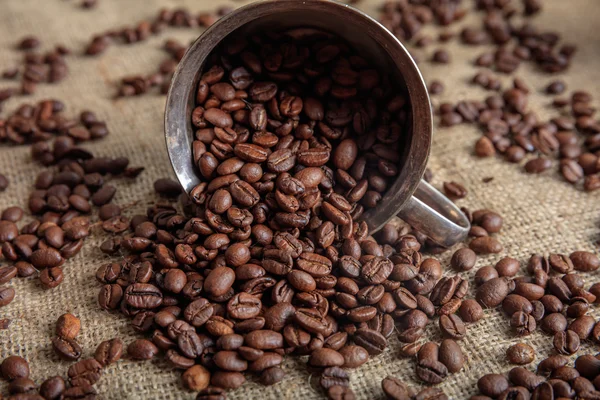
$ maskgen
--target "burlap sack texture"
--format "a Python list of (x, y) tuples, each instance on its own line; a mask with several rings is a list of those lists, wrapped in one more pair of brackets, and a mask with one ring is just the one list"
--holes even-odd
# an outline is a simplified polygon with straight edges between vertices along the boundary
[[(548, 172), (540, 176), (526, 176), (520, 167), (494, 159), (479, 160), (472, 156), (473, 142), (481, 135), (473, 126), (458, 126), (453, 129), (436, 129), (430, 162), (437, 186), (448, 180), (460, 181), (469, 189), (469, 196), (459, 203), (473, 209), (487, 207), (504, 215), (505, 223), (500, 238), (506, 250), (500, 255), (480, 258), (476, 267), (494, 263), (502, 256), (509, 255), (525, 261), (531, 253), (570, 252), (577, 249), (596, 250), (600, 209), (598, 194), (586, 194), (563, 182), (556, 172)], [(154, 198), (152, 184), (155, 179), (172, 173), (164, 147), (162, 122), (165, 97), (153, 95), (114, 101), (115, 84), (121, 77), (136, 73), (151, 73), (165, 56), (159, 47), (167, 37), (188, 41), (198, 35), (200, 30), (170, 30), (141, 44), (111, 47), (101, 58), (68, 57), (70, 76), (59, 85), (40, 85), (35, 97), (10, 99), (2, 116), (23, 102), (52, 97), (63, 100), (72, 116), (84, 109), (92, 109), (108, 123), (112, 135), (101, 141), (87, 146), (98, 155), (130, 157), (132, 165), (144, 165), (146, 171), (134, 182), (119, 181), (115, 203), (122, 205), (138, 202), (127, 214), (141, 213)], [(52, 291), (42, 291), (36, 278), (12, 280), (18, 294), (13, 303), (0, 310), (0, 317), (14, 320), (8, 330), (0, 331), (0, 359), (12, 354), (22, 355), (30, 361), (33, 379), (39, 384), (48, 376), (59, 374), (65, 376), (69, 364), (58, 359), (50, 345), (56, 319), (61, 313), (72, 312), (82, 319), (82, 332), (78, 338), (84, 349), (84, 356), (91, 356), (100, 341), (120, 336), (127, 344), (137, 337), (124, 317), (99, 310), (96, 301), (98, 286), (94, 278), (96, 268), (108, 259), (96, 249), (103, 240), (102, 234), (97, 233), (87, 240), (82, 252), (65, 266), (65, 283)], [(221, 5), (238, 6), (244, 2), (193, 0), (101, 0), (94, 12), (77, 8), (78, 0), (3, 0), (0, 4), (0, 69), (14, 65), (22, 55), (12, 49), (18, 38), (26, 34), (39, 35), (47, 49), (60, 42), (79, 53), (92, 34), (154, 16), (159, 8), (184, 6), (194, 11), (211, 10)], [(538, 361), (551, 353), (551, 338), (538, 332), (520, 340), (511, 334), (507, 318), (497, 311), (488, 310), (485, 319), (469, 327), (467, 336), (460, 344), (470, 358), (462, 372), (450, 376), (441, 386), (451, 399), (463, 399), (476, 392), (476, 379), (484, 373), (506, 371), (511, 367), (504, 359), (506, 347), (523, 340), (536, 348)], [(546, 0), (544, 13), (535, 19), (537, 24), (562, 32), (566, 41), (579, 43), (579, 51), (569, 72), (560, 76), (568, 83), (569, 89), (586, 89), (598, 97), (600, 84), (600, 39), (595, 28), (600, 18), (597, 0)], [(103, 399), (194, 399), (194, 394), (183, 391), (179, 382), (181, 372), (173, 370), (162, 361), (134, 362), (124, 360), (106, 370), (97, 388)], [(435, 66), (426, 61), (436, 46), (416, 51), (426, 80), (441, 78), (446, 85), (444, 95), (434, 98), (434, 103), (484, 97), (487, 93), (468, 84), (475, 71), (470, 62), (484, 50), (462, 47), (453, 42), (449, 49), (454, 63), (446, 66)], [(392, 336), (389, 349), (359, 369), (350, 371), (351, 385), (359, 399), (383, 398), (380, 384), (382, 377), (392, 375), (416, 385), (413, 361), (396, 357), (399, 342)], [(251, 381), (229, 395), (233, 399), (314, 399), (324, 397), (315, 378), (308, 375), (302, 359), (287, 357), (285, 363), (287, 375), (283, 382), (266, 388)], [(0, 196), (0, 209), (16, 204), (24, 206), (30, 189), (39, 167), (30, 160), (28, 147), (0, 147), (0, 171), (9, 177), (12, 186)], [(535, 72), (531, 66), (522, 66), (519, 71), (534, 93), (534, 108), (542, 116), (553, 115), (549, 98), (538, 94), (553, 77)], [(360, 7), (374, 15), (380, 0), (364, 0)], [(431, 323), (428, 337), (439, 341), (439, 328)], [(587, 343), (580, 352), (597, 352), (596, 346)], [(588, 283), (597, 281), (598, 272), (588, 276)], [(463, 25), (478, 24), (471, 15)], [(494, 177), (490, 183), (481, 182), (485, 177)], [(447, 265), (449, 253), (440, 258)]]

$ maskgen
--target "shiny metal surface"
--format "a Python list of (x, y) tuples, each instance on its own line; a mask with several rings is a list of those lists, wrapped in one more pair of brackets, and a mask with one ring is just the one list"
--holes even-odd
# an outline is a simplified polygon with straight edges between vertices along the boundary
[(380, 24), (366, 14), (347, 5), (330, 0), (263, 0), (239, 8), (222, 18), (210, 27), (192, 44), (179, 64), (173, 78), (167, 99), (165, 114), (165, 135), (167, 149), (174, 171), (187, 194), (200, 182), (193, 165), (191, 146), (194, 135), (191, 119), (196, 89), (206, 58), (221, 41), (239, 28), (246, 34), (267, 29), (276, 30), (302, 26), (310, 26), (332, 32), (345, 39), (382, 70), (391, 75), (400, 89), (405, 91), (410, 99), (411, 111), (403, 150), (400, 173), (377, 207), (366, 212), (363, 217), (373, 233), (399, 212), (402, 218), (441, 244), (449, 246), (463, 239), (468, 233), (469, 223), (457, 207), (439, 192), (420, 180), (426, 167), (430, 149), (433, 125), (430, 101), (425, 83), (411, 56), (398, 39)]

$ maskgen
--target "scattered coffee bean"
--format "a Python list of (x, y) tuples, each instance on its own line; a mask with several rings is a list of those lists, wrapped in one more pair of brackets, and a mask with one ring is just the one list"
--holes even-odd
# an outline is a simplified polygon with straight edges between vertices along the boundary
[(534, 349), (530, 346), (524, 343), (519, 343), (509, 347), (506, 352), (507, 359), (511, 364), (524, 365), (533, 362), (535, 357), (535, 353)]

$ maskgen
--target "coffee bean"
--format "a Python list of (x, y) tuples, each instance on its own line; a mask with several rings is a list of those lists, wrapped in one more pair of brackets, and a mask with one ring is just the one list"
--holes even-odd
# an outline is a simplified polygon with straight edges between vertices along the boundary
[(327, 395), (329, 399), (334, 400), (354, 400), (355, 396), (353, 392), (350, 388), (345, 386), (336, 385), (327, 389)]
[(119, 305), (123, 296), (123, 291), (121, 287), (117, 284), (107, 284), (102, 287), (99, 292), (98, 297), (98, 302), (101, 308), (108, 310), (111, 309), (116, 309)]
[(436, 360), (425, 359), (418, 362), (416, 369), (417, 377), (424, 382), (431, 384), (437, 384), (442, 382), (446, 377), (448, 373), (448, 370), (445, 365), (440, 362)]
[(461, 199), (467, 196), (468, 191), (460, 184), (456, 182), (444, 182), (444, 186), (443, 184), (445, 194), (449, 197), (453, 199)]
[(52, 248), (46, 248), (44, 249), (36, 250), (31, 254), (30, 261), (36, 269), (40, 269), (53, 268), (58, 266), (62, 264), (64, 260), (61, 255), (58, 251)]
[(532, 390), (544, 381), (544, 378), (539, 376), (532, 372), (522, 367), (515, 367), (510, 370), (508, 376), (510, 381), (514, 384), (518, 386), (522, 386), (528, 390)]
[(194, 365), (185, 371), (182, 376), (182, 380), (186, 388), (190, 390), (196, 391), (200, 391), (204, 390), (209, 387), (210, 379), (210, 372), (206, 368), (201, 365)]
[(502, 277), (506, 276), (507, 277), (511, 277), (515, 276), (518, 272), (520, 268), (520, 263), (515, 258), (505, 257), (498, 262), (495, 266), (495, 268), (498, 272), (498, 275)]
[(474, 239), (470, 242), (469, 247), (475, 252), (481, 254), (499, 253), (503, 250), (503, 246), (495, 238), (488, 236), (480, 237)]
[(62, 338), (58, 336), (52, 339), (52, 344), (55, 351), (61, 358), (69, 361), (73, 361), (77, 360), (81, 357), (82, 353), (82, 349), (80, 345), (73, 339)]
[(580, 343), (580, 339), (578, 335), (574, 332), (570, 330), (562, 331), (555, 333), (553, 341), (554, 347), (558, 353), (563, 354), (570, 355), (576, 353), (579, 349)]
[(148, 360), (153, 358), (158, 352), (158, 348), (152, 342), (145, 339), (137, 339), (128, 345), (127, 352), (132, 359), (137, 360)]
[(327, 367), (342, 366), (344, 363), (344, 358), (341, 354), (334, 350), (326, 348), (323, 348), (313, 351), (309, 359), (309, 364), (316, 367)]
[(8, 388), (9, 393), (18, 395), (33, 392), (36, 388), (36, 386), (32, 379), (26, 378), (17, 378), (9, 383)]
[(591, 355), (583, 355), (578, 357), (575, 361), (575, 368), (582, 376), (590, 379), (596, 377), (598, 373), (600, 367), (600, 363), (598, 359)]
[(401, 400), (410, 398), (409, 389), (406, 384), (394, 377), (388, 376), (381, 381), (382, 388), (387, 398), (391, 400)]
[(542, 157), (532, 159), (525, 164), (525, 168), (526, 172), (534, 174), (538, 174), (543, 172), (551, 167), (552, 163), (549, 159)]
[(135, 283), (128, 287), (124, 295), (124, 299), (129, 306), (136, 308), (152, 309), (160, 306), (163, 300), (163, 295), (158, 288), (150, 284), (144, 283)]
[(61, 284), (64, 278), (64, 276), (61, 267), (51, 267), (43, 270), (40, 274), (39, 278), (42, 288), (47, 290), (48, 289), (54, 288)]
[(63, 392), (62, 398), (67, 400), (84, 398), (87, 396), (96, 396), (96, 392), (94, 388), (90, 385), (81, 382), (79, 385), (68, 388)]
[(542, 321), (540, 326), (544, 332), (548, 333), (553, 335), (559, 332), (565, 331), (567, 327), (567, 321), (565, 317), (561, 314), (557, 313), (553, 313), (544, 317)]
[(451, 260), (451, 266), (456, 269), (460, 271), (466, 271), (472, 269), (476, 263), (477, 257), (474, 251), (469, 248), (461, 248), (454, 253)]
[(40, 386), (39, 392), (41, 396), (45, 399), (55, 400), (56, 399), (60, 399), (66, 389), (66, 385), (64, 379), (59, 376), (55, 376), (45, 380)]
[[(210, 386), (206, 388), (199, 391), (196, 400), (226, 400), (226, 394), (225, 390), (218, 387), (214, 387)], [(242, 382), (238, 386), (242, 384), (244, 380), (242, 374)], [(219, 382), (222, 379), (218, 379)]]
[(440, 317), (439, 324), (443, 334), (451, 338), (456, 339), (461, 339), (465, 336), (466, 332), (466, 328), (463, 322), (460, 317), (454, 314), (448, 315), (441, 315)]
[(494, 278), (498, 278), (499, 276), (498, 272), (494, 267), (490, 266), (486, 266), (482, 267), (476, 272), (475, 277), (475, 282), (477, 285), (481, 285), (486, 282)]
[(342, 366), (345, 368), (356, 368), (362, 365), (368, 361), (369, 357), (369, 353), (363, 347), (354, 345), (348, 345), (341, 348), (339, 352), (344, 358), (344, 363)]
[(66, 339), (73, 339), (79, 334), (81, 323), (79, 319), (72, 314), (68, 313), (60, 316), (56, 323), (56, 332), (57, 336)]
[(523, 343), (519, 343), (511, 346), (507, 349), (506, 354), (508, 361), (513, 364), (522, 365), (531, 363), (535, 357), (535, 353), (534, 349), (530, 346)]
[(439, 349), (439, 361), (445, 365), (450, 373), (455, 373), (461, 370), (465, 362), (465, 358), (463, 353), (458, 343), (451, 339), (444, 339), (441, 343)]
[(467, 299), (462, 302), (459, 309), (459, 314), (461, 318), (464, 322), (471, 323), (477, 322), (485, 316), (483, 310), (477, 301), (472, 299)]
[(533, 306), (531, 302), (526, 298), (517, 294), (510, 294), (503, 300), (502, 305), (503, 310), (507, 315), (511, 316), (515, 313), (521, 311), (527, 314), (532, 314), (533, 310)]
[(574, 266), (575, 270), (587, 272), (594, 271), (600, 267), (600, 259), (595, 255), (589, 252), (583, 251), (577, 251), (570, 254), (570, 258)]
[(384, 336), (379, 333), (379, 332), (368, 329), (358, 329), (354, 334), (353, 339), (356, 344), (366, 349), (370, 355), (376, 355), (381, 353), (387, 345), (387, 341)]
[(0, 284), (4, 284), (10, 282), (13, 278), (17, 276), (18, 271), (17, 267), (13, 266), (9, 267), (10, 266), (6, 266), (4, 267), (0, 267)]
[(517, 335), (522, 336), (531, 334), (536, 329), (537, 325), (535, 320), (533, 316), (528, 314), (520, 311), (514, 313), (511, 317), (510, 326), (516, 331)]
[(3, 360), (3, 361), (0, 365), (0, 371), (5, 379), (11, 381), (18, 378), (28, 378), (30, 373), (29, 368), (28, 362), (24, 358), (17, 356), (9, 356)]
[(123, 350), (123, 343), (121, 339), (117, 338), (101, 342), (99, 346), (96, 349), (94, 358), (104, 367), (105, 367), (116, 362), (121, 358)]
[(81, 360), (70, 366), (68, 370), (68, 375), (71, 382), (73, 386), (93, 385), (100, 379), (102, 366), (98, 363), (94, 358)]
[(572, 331), (578, 335), (581, 340), (587, 340), (591, 334), (593, 329), (596, 322), (594, 318), (588, 315), (584, 315), (577, 318), (569, 324), (568, 329)]
[(476, 295), (476, 299), (483, 307), (490, 308), (494, 308), (501, 304), (507, 296), (510, 290), (506, 278), (492, 278), (481, 285), (477, 290)]

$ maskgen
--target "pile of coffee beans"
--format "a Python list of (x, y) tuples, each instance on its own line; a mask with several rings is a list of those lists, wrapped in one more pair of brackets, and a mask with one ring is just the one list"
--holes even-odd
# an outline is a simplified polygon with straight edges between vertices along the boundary
[[(130, 177), (136, 177), (144, 168), (128, 167), (129, 161), (125, 158), (113, 159), (95, 156), (78, 144), (82, 142), (107, 136), (108, 131), (104, 122), (98, 120), (92, 111), (83, 111), (79, 118), (68, 118), (63, 114), (64, 104), (57, 100), (45, 100), (34, 106), (25, 104), (21, 106), (9, 117), (0, 121), (0, 136), (5, 143), (16, 144), (32, 143), (31, 148), (32, 158), (46, 167), (38, 174), (28, 201), (28, 209), (35, 218), (19, 228), (18, 224), (25, 215), (22, 207), (17, 205), (4, 209), (0, 215), (0, 243), (2, 257), (12, 265), (0, 265), (0, 285), (8, 284), (13, 278), (37, 276), (43, 289), (52, 289), (61, 284), (64, 278), (63, 267), (67, 259), (74, 257), (82, 248), (93, 227), (91, 220), (93, 206), (99, 207), (98, 212), (104, 230), (113, 232), (121, 228), (120, 207), (110, 203), (116, 192), (116, 187), (105, 182), (106, 175)], [(14, 287), (2, 286), (0, 290), (0, 307), (9, 304), (15, 297)]]
[(530, 335), (538, 326), (546, 333), (554, 336), (555, 349), (561, 354), (573, 354), (579, 349), (579, 340), (600, 339), (592, 337), (595, 331), (600, 336), (600, 325), (595, 329), (596, 322), (593, 317), (587, 315), (590, 305), (600, 301), (597, 297), (599, 285), (595, 285), (588, 289), (584, 288), (583, 279), (577, 272), (594, 272), (600, 267), (600, 259), (593, 253), (578, 250), (570, 255), (552, 254), (547, 258), (538, 254), (533, 254), (526, 265), (530, 276), (515, 277), (521, 267), (518, 260), (508, 257), (501, 259), (494, 268), (487, 266), (478, 270), (475, 276), (475, 281), (478, 286), (476, 298), (483, 307), (494, 308), (501, 305), (503, 310), (510, 319), (510, 325), (518, 336)]
[(40, 40), (34, 36), (28, 36), (21, 39), (17, 45), (16, 48), (25, 52), (21, 65), (9, 68), (1, 72), (3, 79), (11, 80), (20, 79), (20, 87), (0, 89), (0, 105), (14, 95), (18, 94), (25, 95), (30, 95), (35, 93), (37, 85), (41, 83), (50, 83), (54, 84), (63, 80), (68, 74), (68, 68), (64, 57), (70, 53), (68, 49), (61, 45), (56, 46), (53, 50), (41, 53), (35, 51), (40, 45)]
[(528, 109), (529, 90), (518, 77), (514, 82), (514, 87), (506, 90), (501, 94), (490, 95), (483, 101), (462, 101), (455, 105), (444, 103), (440, 105), (441, 125), (450, 126), (463, 122), (479, 124), (484, 134), (475, 145), (475, 154), (480, 157), (489, 157), (499, 153), (509, 162), (514, 163), (524, 162), (524, 170), (531, 174), (540, 174), (553, 166), (552, 158), (559, 159), (559, 170), (566, 181), (574, 185), (581, 185), (587, 192), (600, 188), (600, 172), (597, 153), (600, 148), (596, 143), (600, 134), (600, 124), (593, 117), (596, 110), (591, 104), (592, 98), (589, 93), (581, 91), (574, 92), (569, 99), (555, 99), (554, 104), (558, 107), (570, 107), (571, 117), (559, 116), (545, 122), (538, 119), (537, 115)]
[[(17, 145), (35, 143), (34, 148), (35, 157), (45, 165), (53, 164), (57, 159), (48, 151), (42, 150), (49, 140), (60, 136), (77, 143), (103, 138), (109, 133), (105, 122), (98, 120), (94, 113), (89, 111), (82, 112), (79, 118), (68, 117), (63, 113), (65, 106), (63, 102), (52, 99), (39, 101), (36, 105), (22, 104), (12, 114), (5, 118), (0, 118), (0, 143), (5, 143)], [(43, 157), (39, 157), (38, 151), (46, 153)]]
[[(567, 44), (559, 46), (560, 36), (553, 32), (541, 32), (527, 20), (519, 26), (514, 22), (518, 14), (528, 17), (541, 11), (541, 3), (537, 1), (524, 1), (520, 10), (510, 1), (493, 1), (484, 0), (476, 2), (476, 9), (484, 12), (481, 19), (483, 27), (464, 27), (460, 33), (460, 39), (463, 44), (472, 46), (493, 44), (497, 48), (493, 52), (480, 55), (476, 62), (478, 66), (492, 68), (499, 72), (506, 73), (513, 73), (523, 61), (531, 61), (537, 64), (543, 71), (552, 73), (561, 72), (568, 68), (576, 50), (575, 46)], [(419, 34), (425, 25), (433, 23), (444, 26), (450, 25), (462, 19), (470, 10), (462, 5), (462, 1), (412, 0), (391, 0), (383, 4), (380, 22), (402, 41), (412, 42), (419, 47), (425, 47), (433, 43), (433, 37)], [(450, 62), (450, 56), (444, 48), (434, 51), (431, 62), (446, 63)], [(437, 40), (443, 44), (455, 36), (449, 32), (442, 32)]]
[[(133, 359), (150, 359), (162, 350), (170, 364), (185, 371), (183, 381), (188, 388), (201, 391), (198, 398), (242, 385), (245, 371), (259, 373), (261, 382), (273, 385), (285, 376), (280, 366), (283, 353), (309, 354), (308, 364), (321, 372), (320, 384), (331, 398), (352, 398), (347, 374), (341, 367), (356, 368), (384, 350), (396, 324), (401, 327), (399, 339), (415, 347), (431, 317), (440, 314), (440, 328), (450, 339), (441, 343), (441, 360), (429, 353), (417, 366), (418, 374), (435, 380), (427, 365), (442, 365), (441, 378), (462, 368), (462, 351), (453, 339), (462, 339), (467, 328), (456, 314), (469, 284), (459, 276), (441, 279), (442, 267), (436, 259), (424, 259), (419, 250), (422, 244), (416, 237), (387, 224), (378, 236), (381, 244), (369, 237), (365, 222), (355, 222), (365, 208), (375, 207), (399, 169), (398, 155), (408, 105), (374, 69), (337, 38), (319, 32), (295, 39), (293, 33), (257, 37), (241, 46), (239, 40), (224, 45), (216, 54), (227, 54), (228, 64), (221, 63), (222, 57), (213, 56), (200, 82), (192, 123), (197, 129), (193, 155), (203, 183), (193, 189), (186, 208), (194, 214), (190, 217), (161, 202), (149, 208), (146, 216), (136, 215), (130, 220), (128, 235), (109, 239), (109, 248), (115, 243), (130, 253), (124, 260), (100, 266), (96, 278), (104, 284), (97, 298), (102, 309), (117, 309), (131, 318), (135, 330), (151, 333), (151, 340), (139, 339), (127, 348)], [(179, 195), (178, 185), (162, 179), (154, 187), (165, 194)], [(361, 102), (364, 90), (373, 95)]]
[[(600, 126), (593, 116), (596, 110), (591, 104), (591, 94), (581, 91), (574, 92), (570, 99), (556, 98), (553, 104), (560, 109), (569, 105), (572, 117), (558, 116), (548, 121), (541, 121), (536, 114), (527, 109), (530, 90), (522, 79), (515, 78), (514, 87), (488, 97), (482, 101), (461, 101), (456, 104), (444, 103), (439, 106), (440, 126), (452, 126), (463, 122), (480, 124), (484, 136), (475, 144), (475, 153), (481, 157), (489, 157), (499, 153), (512, 163), (523, 162), (525, 171), (534, 174), (540, 173), (552, 167), (552, 158), (559, 159), (558, 168), (565, 180), (588, 191), (600, 188), (600, 171), (596, 165), (598, 147), (595, 143), (600, 132)], [(553, 32), (545, 32), (536, 28), (527, 18), (541, 11), (541, 1), (523, 1), (521, 8), (512, 1), (481, 0), (476, 2), (476, 9), (482, 11), (482, 28), (466, 27), (460, 33), (461, 42), (468, 45), (495, 44), (495, 51), (478, 55), (474, 65), (493, 69), (502, 73), (514, 73), (522, 61), (534, 61), (544, 72), (555, 73), (562, 72), (568, 68), (576, 51), (576, 45), (560, 44), (561, 36)], [(429, 35), (419, 35), (422, 26), (432, 22), (447, 25), (461, 19), (469, 10), (461, 6), (461, 2), (451, 2), (401, 0), (388, 2), (383, 6), (380, 21), (398, 37), (419, 47), (425, 47), (434, 41)], [(490, 90), (499, 91), (502, 86), (501, 81), (489, 72), (479, 71), (473, 79), (474, 83)], [(555, 81), (548, 85), (546, 92), (551, 95), (561, 94), (566, 89), (563, 81)], [(432, 62), (449, 62), (451, 57), (443, 48), (435, 51), (431, 58)], [(453, 35), (448, 32), (441, 32), (438, 41), (445, 44)], [(432, 94), (440, 93), (440, 82), (431, 83)], [(517, 15), (524, 15), (527, 19), (519, 26), (514, 22)]]

